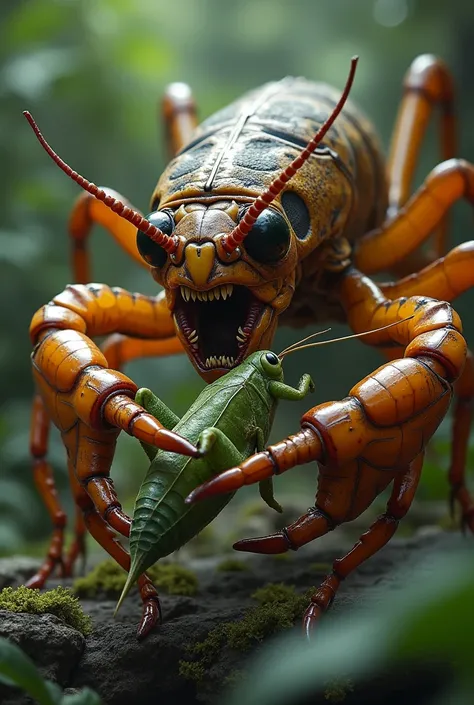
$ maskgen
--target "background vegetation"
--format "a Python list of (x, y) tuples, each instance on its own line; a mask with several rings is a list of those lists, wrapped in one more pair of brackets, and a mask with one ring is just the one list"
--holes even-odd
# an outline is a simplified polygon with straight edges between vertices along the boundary
[[(460, 117), (460, 155), (474, 161), (473, 35), (474, 5), (467, 0), (291, 0), (172, 0), (2, 0), (0, 7), (0, 301), (1, 323), (0, 348), (0, 552), (14, 552), (49, 533), (49, 521), (33, 487), (28, 454), (29, 415), (32, 384), (30, 373), (28, 327), (33, 312), (71, 281), (66, 225), (69, 210), (79, 190), (51, 162), (37, 144), (20, 111), (28, 107), (59, 154), (91, 180), (117, 189), (146, 213), (149, 196), (166, 160), (156, 103), (168, 82), (179, 80), (191, 83), (203, 118), (252, 87), (287, 74), (302, 75), (343, 86), (350, 56), (356, 53), (361, 56), (353, 97), (372, 117), (387, 147), (400, 99), (403, 75), (415, 56), (428, 51), (442, 56), (452, 69), (458, 88), (458, 110)], [(357, 342), (289, 357), (288, 379), (294, 383), (301, 371), (311, 371), (318, 387), (311, 403), (343, 397), (351, 385), (381, 362), (375, 353)], [(132, 363), (126, 371), (141, 385), (150, 386), (178, 412), (184, 411), (203, 385), (186, 358)], [(91, 239), (94, 280), (152, 294), (157, 287), (99, 228)], [(131, 497), (146, 466), (145, 458), (132, 440), (123, 439), (113, 473), (121, 496)], [(447, 459), (441, 456), (432, 472), (426, 472), (420, 496), (444, 497)], [(274, 429), (274, 439), (297, 429), (302, 406), (283, 404)], [(315, 484), (314, 472), (307, 468), (279, 482), (282, 495), (293, 493), (296, 481), (306, 490), (309, 503)], [(52, 434), (51, 457), (67, 507), (71, 504), (66, 489), (65, 458), (56, 434)], [(452, 243), (472, 238), (473, 227), (468, 207), (456, 206)], [(438, 160), (437, 130), (432, 127), (418, 172), (417, 184)], [(473, 293), (464, 296), (455, 304), (464, 318), (468, 339), (474, 339)], [(295, 340), (299, 332), (283, 331), (278, 334), (276, 348)], [(439, 436), (438, 452), (446, 453), (448, 431), (446, 426)]]

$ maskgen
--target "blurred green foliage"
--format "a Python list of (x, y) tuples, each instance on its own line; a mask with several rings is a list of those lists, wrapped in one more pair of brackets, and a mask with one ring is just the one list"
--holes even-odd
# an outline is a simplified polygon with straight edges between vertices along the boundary
[(75, 693), (64, 695), (58, 685), (50, 680), (44, 679), (28, 656), (15, 644), (7, 639), (0, 638), (0, 683), (20, 688), (28, 693), (38, 705), (101, 705), (102, 701), (96, 693), (87, 687)]
[[(406, 69), (417, 54), (429, 51), (440, 55), (450, 64), (457, 84), (461, 137), (459, 154), (474, 160), (472, 66), (474, 62), (472, 35), (474, 4), (466, 1), (378, 0), (238, 0), (234, 3), (211, 0), (4, 0), (0, 5), (0, 214), (0, 283), (2, 396), (0, 406), (0, 554), (16, 551), (25, 543), (48, 535), (50, 522), (33, 485), (28, 449), (29, 418), (32, 389), (28, 327), (33, 312), (71, 281), (66, 219), (79, 189), (57, 169), (38, 146), (20, 111), (29, 109), (56, 150), (79, 171), (97, 183), (114, 187), (146, 213), (149, 195), (166, 161), (161, 124), (157, 117), (157, 102), (168, 82), (179, 80), (192, 84), (202, 118), (240, 95), (243, 91), (286, 74), (304, 75), (342, 86), (346, 77), (349, 57), (356, 53), (361, 57), (353, 97), (372, 117), (388, 147)], [(318, 388), (310, 403), (340, 398), (360, 378), (382, 362), (375, 352), (354, 341), (321, 352), (305, 351), (289, 359), (287, 378), (293, 384), (303, 370), (312, 373)], [(136, 382), (157, 392), (178, 413), (184, 412), (203, 385), (186, 358), (131, 363), (127, 371)], [(153, 295), (157, 285), (98, 228), (90, 242), (94, 279)], [(147, 465), (133, 440), (121, 438), (113, 475), (121, 497), (132, 498)], [(65, 506), (71, 511), (63, 450), (54, 431), (49, 451)], [(310, 500), (315, 488), (315, 471), (305, 467), (280, 479), (278, 492), (301, 485)], [(434, 462), (439, 475), (425, 472), (420, 496), (444, 496), (447, 459)], [(300, 407), (282, 405), (274, 427), (273, 440), (297, 429)], [(436, 125), (432, 125), (417, 173), (417, 184), (439, 158)], [(456, 207), (452, 243), (468, 239), (473, 229), (466, 206)], [(455, 305), (463, 316), (468, 338), (473, 339), (472, 294), (467, 294)], [(276, 349), (304, 335), (288, 329), (277, 334)], [(346, 329), (337, 325), (335, 335)]]

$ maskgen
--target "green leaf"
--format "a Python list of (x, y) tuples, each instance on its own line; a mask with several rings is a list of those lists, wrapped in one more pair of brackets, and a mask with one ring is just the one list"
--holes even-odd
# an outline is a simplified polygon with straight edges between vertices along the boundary
[(39, 673), (32, 661), (22, 652), (20, 648), (8, 640), (0, 637), (0, 680), (8, 685), (14, 685), (23, 689), (41, 705), (59, 705), (59, 694), (48, 687), (47, 683)]
[(102, 701), (98, 694), (88, 688), (85, 688), (80, 692), (63, 696), (62, 700), (60, 701), (60, 705), (102, 705)]

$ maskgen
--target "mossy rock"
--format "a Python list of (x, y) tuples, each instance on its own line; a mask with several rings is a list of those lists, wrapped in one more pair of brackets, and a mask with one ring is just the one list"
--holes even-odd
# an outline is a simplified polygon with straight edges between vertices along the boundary
[[(90, 598), (105, 594), (110, 597), (118, 597), (121, 593), (126, 582), (127, 574), (118, 564), (110, 560), (99, 563), (87, 576), (74, 580), (73, 589), (78, 596)], [(161, 588), (165, 593), (192, 596), (198, 592), (198, 580), (196, 574), (179, 564), (167, 563), (157, 563), (146, 572), (157, 588)]]
[(17, 588), (7, 587), (0, 591), (0, 610), (8, 610), (12, 612), (20, 612), (34, 614), (43, 614), (48, 613), (54, 615), (78, 631), (85, 635), (89, 634), (92, 630), (92, 619), (85, 614), (79, 602), (70, 589), (58, 586), (57, 588), (45, 592), (21, 586)]
[(303, 594), (298, 594), (293, 587), (282, 583), (274, 584), (270, 583), (257, 590), (251, 597), (260, 604), (248, 610), (240, 620), (221, 624), (209, 632), (205, 639), (190, 646), (188, 650), (191, 660), (180, 660), (180, 673), (183, 677), (197, 682), (202, 681), (206, 678), (208, 670), (225, 647), (241, 652), (245, 652), (274, 634), (283, 630), (292, 628), (296, 620), (302, 617), (312, 593), (312, 589)]

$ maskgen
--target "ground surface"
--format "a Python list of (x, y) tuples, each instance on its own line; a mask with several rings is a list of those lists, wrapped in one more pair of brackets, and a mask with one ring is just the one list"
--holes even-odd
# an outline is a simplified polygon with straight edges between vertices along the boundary
[[(295, 586), (301, 592), (320, 583), (332, 562), (348, 545), (341, 547), (334, 535), (323, 544), (310, 546), (284, 560), (272, 557), (248, 556), (248, 569), (240, 572), (224, 572), (216, 570), (216, 560), (198, 559), (191, 566), (199, 578), (199, 593), (194, 597), (163, 595), (162, 602), (164, 623), (143, 642), (136, 641), (135, 632), (140, 616), (140, 604), (136, 594), (129, 596), (117, 617), (113, 618), (115, 599), (82, 600), (84, 609), (93, 618), (94, 630), (86, 639), (51, 615), (38, 616), (0, 612), (0, 635), (15, 639), (46, 674), (65, 688), (75, 688), (87, 685), (99, 692), (106, 705), (172, 703), (214, 703), (224, 679), (237, 669), (243, 669), (248, 655), (224, 648), (200, 685), (179, 676), (179, 661), (188, 658), (186, 647), (202, 639), (220, 622), (239, 619), (255, 603), (250, 597), (256, 589), (268, 583), (283, 582)], [(465, 540), (456, 533), (444, 533), (434, 529), (421, 531), (413, 538), (394, 540), (350, 577), (342, 587), (331, 613), (347, 610), (356, 602), (387, 600), (387, 591), (399, 589), (409, 577), (414, 566), (422, 560), (427, 581), (430, 579), (430, 557), (453, 549)], [(21, 583), (33, 569), (32, 560), (4, 559), (0, 563), (0, 586)], [(0, 702), (6, 705), (18, 705), (31, 702), (22, 695), (2, 690), (0, 694)], [(347, 704), (361, 701), (352, 696), (347, 698)], [(57, 579), (51, 582), (51, 588), (59, 583)]]

